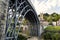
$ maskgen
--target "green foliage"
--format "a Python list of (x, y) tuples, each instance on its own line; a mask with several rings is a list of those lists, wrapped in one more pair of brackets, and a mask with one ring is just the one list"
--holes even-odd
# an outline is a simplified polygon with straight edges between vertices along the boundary
[(49, 32), (45, 32), (47, 33), (44, 33), (44, 40), (60, 40), (60, 33)]
[(45, 13), (44, 16), (49, 16), (49, 14), (47, 13)]
[(43, 34), (44, 38), (44, 40), (52, 40), (52, 35), (55, 33), (47, 32)]
[(52, 22), (51, 22), (48, 24), (53, 26)]
[(30, 22), (26, 19), (24, 19), (22, 23), (24, 25), (26, 25)]
[(49, 26), (44, 30), (53, 31), (60, 31), (60, 26)]
[(47, 13), (45, 14), (43, 14), (43, 17), (46, 21), (50, 20), (48, 19), (49, 15), (48, 13)]
[(59, 34), (60, 30), (60, 26), (50, 26), (45, 29), (45, 33), (43, 34), (44, 40), (60, 40), (60, 32)]
[(52, 22), (52, 16), (46, 13), (45, 15), (44, 13), (43, 19), (44, 17), (45, 21)]
[(47, 19), (48, 22), (52, 22), (52, 16), (48, 16)]
[(50, 22), (55, 21), (55, 22), (59, 20), (60, 19), (60, 15), (54, 12), (54, 14), (53, 12), (50, 16), (48, 13), (42, 15), (45, 15), (43, 17), (46, 21)]
[(59, 19), (59, 15), (57, 13), (52, 13), (54, 14), (51, 14), (53, 22), (54, 21), (58, 21)]
[(19, 34), (18, 37), (18, 39), (16, 40), (26, 40), (28, 39), (24, 36)]
[(52, 40), (60, 40), (60, 33), (56, 33), (52, 35)]

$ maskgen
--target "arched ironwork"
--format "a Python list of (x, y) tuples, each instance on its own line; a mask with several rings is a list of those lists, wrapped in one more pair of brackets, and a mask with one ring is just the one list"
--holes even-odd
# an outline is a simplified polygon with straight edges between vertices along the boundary
[[(20, 23), (19, 27), (20, 27), (21, 24), (24, 18), (28, 19), (29, 21), (33, 26), (34, 27), (32, 31), (33, 31), (34, 29), (35, 33), (31, 34), (37, 36), (39, 35), (39, 26), (40, 28), (39, 24), (40, 26), (39, 21), (37, 15), (35, 11), (32, 6), (33, 5), (29, 5), (31, 4), (26, 0), (9, 0), (8, 13), (7, 15), (6, 28), (5, 32), (6, 36), (5, 40), (17, 40), (18, 35), (20, 28), (18, 30), (18, 32), (16, 32), (17, 21), (18, 22), (19, 21), (18, 18), (21, 17)], [(12, 20), (14, 20), (13, 24), (11, 26)]]

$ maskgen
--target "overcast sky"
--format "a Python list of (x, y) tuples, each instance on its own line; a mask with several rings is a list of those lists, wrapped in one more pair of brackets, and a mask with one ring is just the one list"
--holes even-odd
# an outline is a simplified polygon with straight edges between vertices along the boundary
[(54, 12), (59, 13), (60, 13), (60, 0), (31, 0), (31, 1), (34, 6), (36, 10), (37, 14), (43, 13), (47, 13), (46, 12), (50, 14)]

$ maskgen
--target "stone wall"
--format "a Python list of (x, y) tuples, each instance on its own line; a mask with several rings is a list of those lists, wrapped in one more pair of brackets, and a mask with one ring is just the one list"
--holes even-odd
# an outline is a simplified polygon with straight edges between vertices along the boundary
[(7, 5), (8, 7), (7, 2), (6, 0), (0, 0), (0, 40), (4, 40), (5, 34), (6, 22), (7, 10)]

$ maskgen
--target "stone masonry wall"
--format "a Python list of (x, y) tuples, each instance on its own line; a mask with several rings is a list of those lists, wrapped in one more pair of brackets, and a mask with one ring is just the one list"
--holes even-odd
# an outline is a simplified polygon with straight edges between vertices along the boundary
[(5, 34), (6, 22), (7, 10), (8, 5), (7, 4), (7, 0), (0, 0), (0, 40), (4, 40), (5, 36)]

